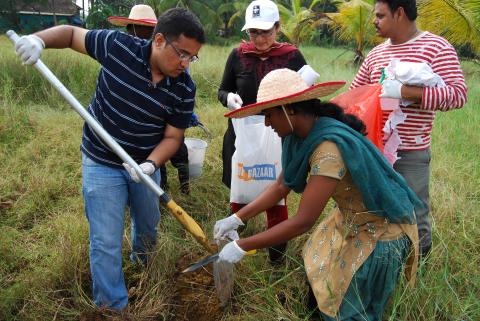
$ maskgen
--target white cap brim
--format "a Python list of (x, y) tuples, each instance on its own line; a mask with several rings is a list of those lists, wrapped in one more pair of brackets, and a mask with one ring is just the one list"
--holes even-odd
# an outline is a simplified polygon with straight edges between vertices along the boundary
[(272, 28), (276, 22), (253, 21), (250, 21), (246, 23), (241, 30), (242, 31), (249, 29), (255, 29), (268, 30)]

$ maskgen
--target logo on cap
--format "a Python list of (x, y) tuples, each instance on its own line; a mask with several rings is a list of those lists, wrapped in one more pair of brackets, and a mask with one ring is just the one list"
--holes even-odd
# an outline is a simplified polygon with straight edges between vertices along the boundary
[(259, 17), (260, 15), (260, 6), (258, 5), (254, 5), (253, 7), (252, 14), (252, 18)]

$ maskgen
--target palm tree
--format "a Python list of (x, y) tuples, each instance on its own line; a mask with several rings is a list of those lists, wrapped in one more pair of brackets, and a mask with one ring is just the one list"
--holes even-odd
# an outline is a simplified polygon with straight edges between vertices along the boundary
[(110, 16), (128, 16), (129, 12), (131, 8), (134, 4), (134, 0), (96, 0), (93, 2), (92, 0), (93, 6), (88, 9), (88, 15), (86, 19), (87, 27), (90, 28), (103, 29), (107, 29), (112, 27), (110, 23), (106, 20)]
[(448, 41), (454, 45), (459, 46), (466, 44), (470, 45), (477, 55), (480, 55), (480, 0), (418, 0), (419, 17), (418, 20), (420, 28), (427, 30), (445, 37)]
[(312, 38), (318, 26), (328, 22), (327, 16), (322, 12), (313, 11), (315, 7), (320, 4), (330, 2), (325, 0), (312, 0), (304, 6), (305, 1), (297, 0), (293, 0), (289, 1), (283, 1), (283, 3), (277, 3), (281, 17), (282, 27), (282, 32), (291, 43), (298, 45), (303, 42)]
[(222, 3), (218, 8), (217, 13), (221, 18), (223, 22), (223, 29), (228, 36), (231, 33), (230, 30), (237, 20), (243, 21), (246, 9), (251, 1), (252, 0), (227, 0)]
[(222, 25), (222, 21), (217, 13), (216, 7), (219, 6), (222, 1), (216, 0), (157, 0), (147, 0), (143, 2), (149, 5), (154, 9), (157, 16), (168, 9), (176, 7), (183, 7), (193, 12), (198, 16), (208, 34), (209, 33), (216, 32), (218, 28)]
[(359, 64), (363, 61), (364, 57), (363, 51), (367, 45), (378, 43), (379, 39), (376, 35), (375, 29), (372, 23), (373, 19), (373, 0), (353, 0), (349, 1), (338, 1), (337, 6), (339, 13), (330, 13), (326, 15), (332, 20), (331, 25), (340, 39), (346, 41), (354, 41), (356, 45), (354, 50), (355, 52), (354, 64)]
[[(322, 13), (318, 13), (312, 10), (317, 5), (323, 3), (330, 3), (332, 0), (314, 0), (306, 7), (302, 7), (302, 0), (284, 0), (282, 1), (276, 1), (277, 6), (278, 6), (281, 19), (281, 31), (288, 40), (292, 43), (298, 45), (302, 42), (312, 37), (317, 26), (320, 22), (322, 18), (327, 18)], [(250, 4), (251, 0), (240, 0), (236, 1), (228, 1), (219, 7), (218, 12), (230, 16), (226, 25), (227, 28), (231, 28), (234, 23), (239, 20), (243, 21), (246, 8)]]

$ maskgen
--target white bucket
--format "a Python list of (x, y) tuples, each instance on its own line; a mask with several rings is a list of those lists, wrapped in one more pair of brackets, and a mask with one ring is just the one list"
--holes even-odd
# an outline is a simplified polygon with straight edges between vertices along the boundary
[(206, 149), (208, 145), (205, 141), (195, 138), (185, 138), (185, 144), (188, 150), (189, 172), (189, 178), (197, 178), (201, 176), (202, 172), (203, 164), (204, 162)]

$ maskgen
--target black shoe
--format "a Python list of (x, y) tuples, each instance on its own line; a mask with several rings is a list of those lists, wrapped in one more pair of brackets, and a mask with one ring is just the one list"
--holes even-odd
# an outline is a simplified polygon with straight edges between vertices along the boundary
[(182, 194), (188, 195), (190, 194), (189, 181), (189, 170), (188, 163), (184, 163), (186, 164), (179, 164), (177, 165), (179, 182), (180, 182), (180, 190)]
[(187, 181), (188, 182), (181, 183), (180, 188), (181, 193), (186, 195), (190, 195), (190, 193), (189, 182)]

